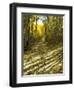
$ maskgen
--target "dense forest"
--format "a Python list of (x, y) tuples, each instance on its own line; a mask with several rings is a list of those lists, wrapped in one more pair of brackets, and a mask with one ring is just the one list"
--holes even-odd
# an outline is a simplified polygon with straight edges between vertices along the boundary
[(23, 75), (27, 75), (40, 74), (48, 74), (53, 73), (51, 74), (58, 73), (62, 73), (63, 71), (63, 16), (59, 15), (38, 15), (22, 14), (22, 30), (23, 34), (22, 32), (23, 37), (22, 40), (23, 46), (22, 48), (24, 52), (23, 57)]

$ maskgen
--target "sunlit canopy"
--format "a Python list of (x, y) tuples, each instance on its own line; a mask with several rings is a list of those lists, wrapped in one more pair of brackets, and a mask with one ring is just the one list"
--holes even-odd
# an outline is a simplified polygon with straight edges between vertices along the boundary
[(37, 22), (37, 24), (43, 24), (43, 21), (40, 19), (38, 19)]
[[(38, 16), (37, 23), (38, 24), (45, 24), (43, 22), (48, 18), (45, 16)], [(33, 23), (36, 24), (36, 22)]]

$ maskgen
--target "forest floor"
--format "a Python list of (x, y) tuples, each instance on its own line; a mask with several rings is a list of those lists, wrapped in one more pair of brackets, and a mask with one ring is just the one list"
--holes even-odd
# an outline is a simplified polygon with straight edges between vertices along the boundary
[(35, 44), (31, 47), (31, 50), (25, 51), (23, 62), (23, 75), (36, 75), (40, 74), (38, 75), (43, 74), (53, 74), (62, 73), (63, 71), (63, 48), (61, 44), (59, 44), (55, 46), (50, 45), (52, 46), (50, 47), (46, 44), (48, 43), (43, 42), (39, 42)]

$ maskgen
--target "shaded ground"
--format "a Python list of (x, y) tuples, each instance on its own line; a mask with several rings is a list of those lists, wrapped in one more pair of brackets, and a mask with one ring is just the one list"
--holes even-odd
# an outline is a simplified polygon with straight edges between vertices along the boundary
[(63, 50), (62, 45), (58, 45), (53, 48), (48, 47), (47, 45), (48, 44), (43, 42), (39, 42), (37, 43), (31, 47), (31, 50), (26, 51), (24, 55), (23, 64), (23, 74), (26, 75), (32, 75), (37, 74), (35, 75), (40, 74), (49, 74), (62, 73), (63, 71)]

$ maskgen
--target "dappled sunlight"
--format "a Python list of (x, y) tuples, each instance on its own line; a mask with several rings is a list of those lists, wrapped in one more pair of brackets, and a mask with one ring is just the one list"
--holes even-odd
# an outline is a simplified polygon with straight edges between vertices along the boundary
[(23, 40), (23, 45), (21, 46), (23, 46), (22, 50), (24, 51), (23, 56), (23, 75), (31, 75), (48, 74), (58, 74), (56, 73), (60, 74), (63, 73), (63, 16), (56, 16), (52, 15), (54, 16), (42, 15), (28, 15), (22, 14), (23, 24), (23, 38), (22, 42)]

